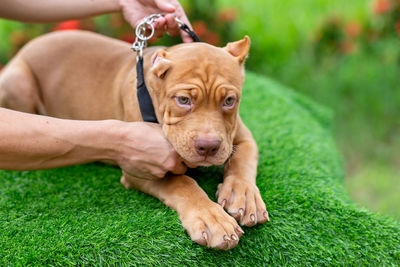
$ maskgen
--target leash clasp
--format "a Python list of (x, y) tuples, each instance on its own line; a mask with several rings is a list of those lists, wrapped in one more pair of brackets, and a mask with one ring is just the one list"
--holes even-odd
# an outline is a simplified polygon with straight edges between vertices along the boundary
[[(135, 30), (136, 37), (135, 41), (132, 45), (131, 49), (137, 53), (137, 61), (143, 57), (143, 49), (147, 47), (147, 41), (153, 37), (155, 32), (155, 27), (154, 29), (153, 23), (158, 19), (165, 15), (159, 14), (152, 14), (142, 19), (137, 26)], [(188, 33), (195, 41), (199, 41), (198, 37), (190, 30), (188, 26), (175, 15), (175, 20), (180, 28), (184, 31)]]

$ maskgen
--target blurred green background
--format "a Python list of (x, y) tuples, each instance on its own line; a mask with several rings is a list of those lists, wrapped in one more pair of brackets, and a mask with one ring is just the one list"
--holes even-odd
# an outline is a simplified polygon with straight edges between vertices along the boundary
[[(246, 34), (250, 36), (252, 41), (251, 53), (247, 63), (247, 68), (263, 75), (269, 76), (327, 106), (335, 112), (334, 135), (345, 160), (346, 182), (349, 193), (358, 204), (400, 220), (400, 127), (400, 0), (268, 0), (250, 0), (246, 1), (232, 0), (181, 0), (195, 30), (204, 42), (224, 46), (226, 42), (240, 39)], [(133, 32), (120, 15), (114, 14), (78, 21), (72, 21), (56, 24), (36, 25), (0, 20), (0, 68), (29, 40), (45, 32), (56, 30), (81, 29), (95, 31), (130, 42), (134, 40)], [(169, 45), (180, 41), (167, 36), (155, 43)]]

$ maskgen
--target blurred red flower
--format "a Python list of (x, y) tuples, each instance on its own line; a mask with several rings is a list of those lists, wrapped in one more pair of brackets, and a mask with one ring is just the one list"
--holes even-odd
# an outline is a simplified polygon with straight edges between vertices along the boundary
[(192, 25), (193, 27), (194, 32), (198, 35), (200, 39), (205, 40), (203, 41), (212, 45), (218, 45), (220, 42), (220, 37), (218, 33), (211, 31), (207, 28), (207, 24), (203, 21), (194, 21)]
[(203, 21), (194, 21), (192, 25), (194, 31), (200, 38), (205, 36), (206, 35), (208, 31), (206, 23)]
[(53, 29), (53, 31), (73, 30), (76, 30), (80, 28), (80, 22), (77, 20), (68, 20), (70, 21), (65, 21), (57, 24)]
[(230, 8), (225, 8), (221, 10), (220, 10), (218, 14), (219, 20), (225, 22), (231, 22), (235, 20), (237, 16), (238, 11), (236, 9)]
[(340, 44), (340, 51), (344, 54), (351, 54), (355, 52), (356, 48), (356, 44), (354, 42), (350, 41), (344, 41), (344, 42)]
[(399, 21), (395, 24), (395, 28), (396, 30), (398, 35), (400, 35), (400, 21)]
[(352, 38), (356, 38), (360, 34), (361, 30), (361, 26), (358, 22), (354, 21), (347, 24), (346, 24), (344, 29), (346, 34), (350, 37)]
[(214, 32), (211, 32), (211, 31), (207, 33), (205, 37), (204, 35), (204, 40), (205, 42), (210, 44), (216, 46), (220, 43), (220, 37), (218, 33)]
[(121, 35), (120, 39), (126, 42), (133, 44), (134, 40), (135, 42), (135, 37), (133, 33), (125, 33)]
[(375, 14), (383, 14), (389, 11), (390, 11), (392, 6), (390, 1), (388, 0), (376, 0), (373, 5), (373, 10)]

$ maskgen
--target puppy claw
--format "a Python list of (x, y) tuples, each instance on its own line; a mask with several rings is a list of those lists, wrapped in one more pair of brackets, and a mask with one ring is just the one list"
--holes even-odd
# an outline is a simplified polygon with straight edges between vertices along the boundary
[[(219, 204), (208, 200), (206, 203), (199, 203), (198, 208), (189, 209), (181, 213), (180, 215), (182, 219), (182, 224), (192, 239), (194, 241), (200, 245), (218, 249), (227, 250), (237, 246), (241, 233), (233, 231), (238, 227), (237, 221), (230, 217)], [(230, 239), (233, 233), (238, 240)], [(202, 207), (207, 205), (207, 208)]]
[(202, 234), (203, 240), (204, 238), (207, 242), (208, 238), (207, 233), (205, 232), (203, 232)]
[(239, 239), (238, 238), (236, 235), (232, 234), (231, 237), (231, 239), (235, 241)]
[(252, 214), (251, 213), (250, 218), (253, 223), (256, 223), (256, 219), (254, 214)]
[(218, 198), (221, 186), (223, 185), (221, 184), (219, 184), (216, 192), (216, 198)]
[(241, 207), (238, 211), (238, 212), (240, 215), (240, 220), (242, 218), (244, 214), (244, 211)]
[(209, 246), (208, 237), (207, 233), (205, 232), (203, 232), (202, 235), (202, 237), (204, 241), (200, 243), (203, 245), (208, 246)]
[(236, 226), (236, 231), (242, 234), (246, 233), (238, 226), (237, 228)]
[(267, 221), (270, 221), (269, 216), (267, 211), (266, 210), (263, 214), (263, 215)]
[(224, 199), (228, 200), (225, 203), (224, 208), (239, 224), (249, 227), (256, 225), (257, 223), (262, 224), (269, 220), (268, 213), (264, 213), (266, 210), (265, 204), (261, 197), (260, 192), (255, 183), (247, 180), (242, 177), (231, 176), (227, 176), (219, 189), (219, 204)]
[(223, 209), (225, 206), (227, 201), (225, 200), (227, 199), (223, 199), (223, 200), (220, 204), (222, 207)]

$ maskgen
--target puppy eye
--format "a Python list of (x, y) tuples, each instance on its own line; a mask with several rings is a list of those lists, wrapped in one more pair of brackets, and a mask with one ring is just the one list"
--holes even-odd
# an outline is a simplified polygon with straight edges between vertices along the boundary
[(191, 101), (189, 97), (183, 96), (178, 96), (174, 98), (176, 99), (176, 100), (178, 104), (178, 105), (183, 106), (187, 106), (191, 105)]
[(235, 104), (236, 100), (236, 98), (232, 96), (227, 97), (224, 101), (224, 102), (223, 106), (226, 107), (231, 107)]

